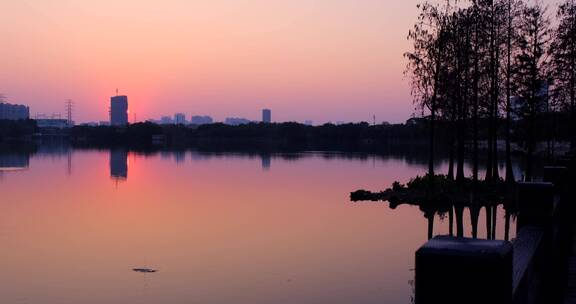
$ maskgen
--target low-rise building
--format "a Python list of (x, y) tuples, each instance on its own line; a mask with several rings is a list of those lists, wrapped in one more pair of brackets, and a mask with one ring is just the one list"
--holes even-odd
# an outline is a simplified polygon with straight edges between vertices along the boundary
[(69, 127), (68, 120), (64, 119), (51, 119), (47, 118), (49, 119), (36, 119), (37, 126), (40, 128), (45, 128), (62, 129), (67, 128)]
[(212, 124), (213, 122), (213, 121), (212, 117), (208, 116), (192, 116), (191, 119), (191, 124), (196, 125)]
[(163, 124), (173, 124), (173, 121), (171, 117), (169, 116), (165, 116), (161, 117), (160, 123)]
[(0, 103), (0, 119), (9, 120), (22, 120), (29, 119), (30, 115), (29, 114), (29, 107), (22, 105), (13, 104), (5, 103)]
[(230, 125), (236, 126), (239, 125), (247, 124), (251, 123), (251, 121), (247, 119), (243, 118), (230, 117), (225, 119), (225, 124)]

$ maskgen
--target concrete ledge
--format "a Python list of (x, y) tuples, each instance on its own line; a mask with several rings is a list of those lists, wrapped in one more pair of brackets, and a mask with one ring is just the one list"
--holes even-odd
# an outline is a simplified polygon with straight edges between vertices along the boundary
[(536, 259), (542, 247), (544, 237), (544, 233), (543, 229), (534, 227), (527, 227), (520, 230), (513, 244), (513, 291), (515, 302), (524, 302), (530, 293), (530, 288), (534, 275), (534, 268), (536, 263)]
[(513, 247), (509, 242), (503, 241), (468, 239), (443, 236), (434, 238), (419, 249), (416, 254), (415, 304), (440, 303), (511, 303), (513, 292), (512, 271)]
[(556, 187), (562, 187), (566, 182), (566, 180), (568, 176), (568, 168), (563, 166), (545, 166), (543, 171), (544, 175), (544, 181), (547, 182), (553, 183)]

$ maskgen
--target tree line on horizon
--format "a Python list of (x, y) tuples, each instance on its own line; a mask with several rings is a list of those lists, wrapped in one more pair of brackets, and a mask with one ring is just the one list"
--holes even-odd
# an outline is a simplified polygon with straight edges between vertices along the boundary
[[(555, 18), (551, 17), (548, 8), (538, 1), (510, 0), (473, 0), (463, 1), (448, 0), (440, 2), (425, 1), (417, 6), (420, 15), (407, 37), (412, 45), (412, 50), (404, 54), (408, 61), (406, 72), (410, 79), (412, 93), (417, 111), (429, 121), (429, 148), (428, 175), (434, 176), (436, 129), (439, 123), (450, 125), (448, 143), (450, 154), (448, 178), (458, 181), (464, 181), (464, 162), (467, 155), (466, 143), (471, 138), (472, 180), (479, 181), (480, 134), (486, 134), (485, 181), (500, 180), (498, 142), (502, 133), (505, 141), (505, 180), (510, 183), (515, 181), (511, 158), (513, 136), (525, 150), (526, 160), (525, 177), (528, 181), (533, 178), (532, 165), (538, 139), (537, 121), (545, 116), (551, 125), (555, 113), (569, 115), (569, 122), (559, 127), (569, 129), (571, 148), (576, 148), (576, 0), (564, 0), (556, 9)], [(548, 158), (554, 141), (554, 129), (544, 124)]]

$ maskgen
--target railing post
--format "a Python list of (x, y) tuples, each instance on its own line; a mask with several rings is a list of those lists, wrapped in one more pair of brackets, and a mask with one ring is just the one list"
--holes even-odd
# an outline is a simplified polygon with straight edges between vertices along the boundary
[(554, 207), (554, 184), (547, 182), (519, 182), (517, 190), (518, 218), (517, 222), (518, 226), (518, 231), (525, 226), (548, 227), (552, 222), (552, 218)]
[(470, 239), (441, 236), (431, 240), (424, 245), (416, 252), (415, 287), (415, 304), (455, 303), (482, 304), (491, 303), (512, 303), (513, 291), (513, 249), (510, 243), (505, 241), (485, 240)]
[(548, 182), (553, 183), (556, 188), (562, 189), (565, 184), (567, 181), (568, 175), (568, 171), (567, 167), (561, 166), (545, 166), (544, 169), (543, 175), (544, 182)]

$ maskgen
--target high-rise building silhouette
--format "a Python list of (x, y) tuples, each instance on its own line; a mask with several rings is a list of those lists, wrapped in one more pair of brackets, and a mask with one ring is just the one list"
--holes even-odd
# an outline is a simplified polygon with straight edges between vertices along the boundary
[(115, 96), (111, 98), (110, 115), (110, 124), (113, 126), (122, 126), (127, 125), (128, 121), (128, 100), (127, 96)]
[(271, 111), (270, 109), (263, 109), (262, 112), (262, 122), (265, 123), (270, 123), (272, 122)]
[(185, 114), (181, 113), (176, 113), (174, 116), (174, 123), (177, 124), (186, 124), (186, 118)]

